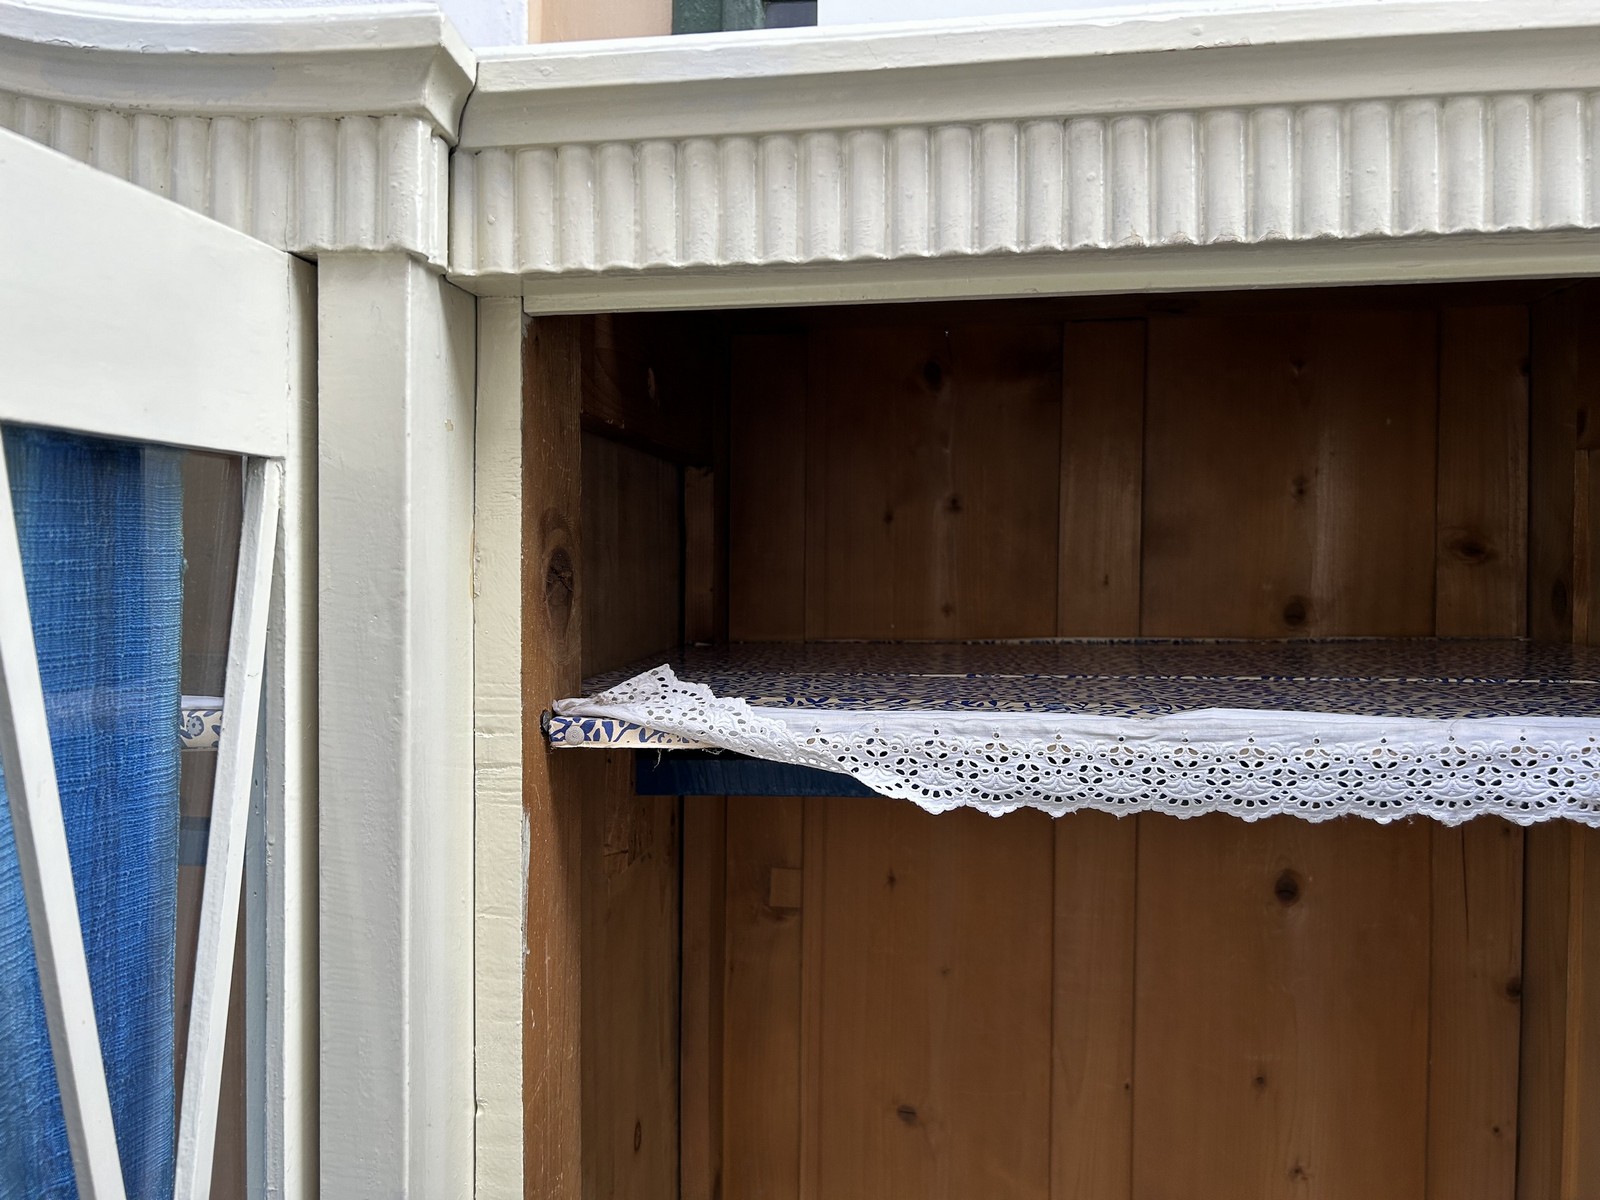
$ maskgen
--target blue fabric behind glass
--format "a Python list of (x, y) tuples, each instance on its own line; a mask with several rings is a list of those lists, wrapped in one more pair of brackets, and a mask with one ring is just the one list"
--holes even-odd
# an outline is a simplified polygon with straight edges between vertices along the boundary
[[(182, 553), (181, 479), (177, 452), (16, 427), (4, 430), (4, 444), (94, 998), (127, 1193), (138, 1200), (163, 1200), (172, 1194), (174, 1147), (174, 963), (178, 829), (178, 736)], [(0, 804), (0, 1092), (0, 1198), (71, 1200), (76, 1193), (8, 810)]]

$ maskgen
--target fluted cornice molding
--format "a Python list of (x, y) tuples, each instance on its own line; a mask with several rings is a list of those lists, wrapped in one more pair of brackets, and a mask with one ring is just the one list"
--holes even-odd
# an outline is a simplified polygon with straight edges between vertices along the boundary
[(447, 259), (448, 154), (475, 71), (475, 59), (436, 9), (412, 5), (275, 13), (206, 12), (81, 5), (66, 7), (0, 0), (0, 125), (178, 202), (282, 249), (309, 255), (345, 250), (402, 250), (442, 267)]
[(452, 273), (483, 291), (552, 281), (692, 274), (766, 266), (1049, 258), (1080, 252), (1308, 244), (1592, 230), (1600, 223), (1600, 5), (1572, 0), (1487, 0), (1481, 3), (1393, 3), (1076, 22), (993, 24), (933, 32), (821, 31), (804, 36), (684, 39), (608, 47), (533, 47), (484, 57), (452, 167)]

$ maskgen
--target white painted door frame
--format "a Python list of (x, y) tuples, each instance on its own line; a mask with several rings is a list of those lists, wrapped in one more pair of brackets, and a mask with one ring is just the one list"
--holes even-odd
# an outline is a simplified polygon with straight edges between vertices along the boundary
[[(284, 1098), (304, 1098), (306, 999), (303, 874), (295, 875), (307, 832), (304, 761), (313, 710), (297, 643), (309, 629), (304, 446), (309, 270), (289, 256), (0, 130), (0, 359), (6, 366), (0, 421), (244, 456), (245, 503), (200, 928), (177, 1159), (178, 1200), (205, 1200), (208, 1194), (260, 713), (267, 711), (264, 795), (267, 836), (288, 851), (265, 865), (270, 899), (263, 934), (267, 970), (264, 1059)], [(99, 1043), (8, 484), (0, 465), (0, 737), (22, 872), (79, 1192), (88, 1200), (121, 1200), (123, 1183)], [(254, 1100), (263, 1133), (252, 1189), (302, 1195), (305, 1115), (269, 1098), (270, 1086)]]

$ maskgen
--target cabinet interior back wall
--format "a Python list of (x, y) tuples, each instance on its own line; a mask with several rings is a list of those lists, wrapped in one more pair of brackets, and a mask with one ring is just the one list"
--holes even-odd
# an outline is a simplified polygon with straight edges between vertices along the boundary
[[(1571, 874), (1600, 851), (1586, 830), (1271, 820), (939, 815), (888, 799), (633, 798), (625, 755), (598, 755), (583, 788), (584, 1195), (655, 1197), (1035, 1197), (1052, 1200), (1201, 1200), (1234, 1196), (1494, 1200), (1562, 1195), (1575, 1130), (1600, 1120), (1600, 1058), (1572, 1058), (1572, 914), (1600, 904)], [(583, 380), (581, 605), (585, 672), (615, 667), (678, 641), (1052, 637), (1587, 636), (1587, 401), (1600, 377), (1592, 291), (1531, 287), (834, 310), (569, 320)]]

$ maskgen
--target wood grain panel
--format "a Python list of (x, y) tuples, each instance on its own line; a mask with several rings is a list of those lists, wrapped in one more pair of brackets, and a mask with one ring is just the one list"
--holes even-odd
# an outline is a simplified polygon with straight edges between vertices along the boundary
[(1429, 829), (1421, 824), (1380, 827), (1361, 820), (1319, 827), (1281, 817), (1248, 826), (1222, 814), (1183, 821), (1159, 815), (1140, 819), (1133, 1194), (1139, 1200), (1193, 1200), (1231, 1195), (1263, 1200), (1309, 1196), (1410, 1200), (1424, 1194), (1428, 1065)]
[(727, 811), (727, 853), (725, 1013), (723, 1196), (791, 1200), (799, 1196), (801, 1029), (801, 910), (790, 904), (774, 904), (774, 874), (803, 869), (803, 803), (799, 798), (730, 798)]
[(584, 756), (583, 833), (583, 1009), (582, 1014), (584, 1195), (623, 1200), (668, 1200), (676, 1194), (678, 1171), (679, 834), (677, 798), (634, 796), (632, 753), (604, 752)]
[(1600, 393), (1600, 341), (1593, 333), (1600, 325), (1600, 296), (1591, 285), (1564, 288), (1532, 305), (1532, 368), (1530, 410), (1529, 633), (1543, 640), (1567, 640), (1573, 636), (1573, 600), (1577, 586), (1573, 573), (1574, 539), (1574, 460), (1580, 436), (1593, 440), (1589, 427), (1593, 397)]
[(713, 455), (712, 425), (721, 359), (716, 343), (702, 327), (679, 315), (601, 314), (584, 318), (584, 426), (675, 461), (709, 466)]
[(1600, 830), (1574, 826), (1570, 836), (1566, 1023), (1567, 1077), (1564, 1095), (1561, 1200), (1600, 1195)]
[(733, 641), (798, 640), (804, 636), (806, 595), (807, 341), (804, 335), (757, 335), (732, 340), (729, 427), (728, 637)]
[(714, 1200), (722, 1194), (724, 999), (726, 875), (726, 800), (722, 797), (683, 797), (683, 860), (681, 946), (682, 952), (679, 1069), (680, 1123), (679, 1200)]
[(1446, 636), (1520, 636), (1526, 631), (1528, 494), (1529, 356), (1528, 314), (1524, 305), (1476, 308), (1446, 308), (1441, 312), (1436, 543), (1436, 633)]
[(1056, 326), (974, 326), (814, 330), (810, 395), (819, 412), (808, 424), (809, 496), (807, 583), (816, 603), (807, 636), (916, 638), (1043, 636), (1055, 631), (1060, 420), (1060, 332)]
[(1136, 636), (1139, 631), (1140, 553), (1145, 371), (1145, 326), (1143, 321), (1067, 322), (1063, 332), (1063, 373), (1057, 634), (1061, 636)]
[(991, 1196), (1043, 1198), (1049, 1194), (1050, 1116), (1051, 935), (1048, 921), (1039, 919), (1050, 892), (1053, 851), (1047, 817), (1024, 812), (998, 820), (967, 811), (933, 817), (900, 801), (826, 800), (827, 861), (820, 1008), (819, 1141), (817, 1195), (828, 1200)]
[(1052, 1043), (1052, 1091), (1051, 1200), (1123, 1200), (1131, 1194), (1136, 908), (1137, 821), (1086, 811), (1055, 821), (1054, 989)]
[(582, 559), (584, 619), (583, 672), (586, 676), (621, 667), (679, 643), (682, 595), (682, 528), (679, 468), (675, 464), (607, 438), (587, 433), (582, 436)]
[(582, 1075), (580, 1055), (582, 1019), (581, 755), (550, 753), (538, 728), (538, 716), (557, 698), (574, 695), (581, 682), (581, 609), (578, 564), (579, 551), (581, 432), (580, 326), (576, 318), (543, 317), (530, 321), (524, 349), (524, 509), (524, 789), (528, 850), (523, 1060), (524, 1178), (528, 1194), (551, 1200), (582, 1200)]
[(1523, 1027), (1517, 1196), (1580, 1200), (1600, 1193), (1600, 1036), (1600, 977), (1600, 832), (1582, 827), (1554, 823), (1528, 830), (1526, 944), (1523, 981), (1525, 1018)]
[(1142, 633), (1159, 636), (1419, 635), (1432, 633), (1437, 319), (1431, 312), (1339, 312), (1151, 318), (1147, 399)]
[(1482, 819), (1456, 828), (1432, 828), (1432, 924), (1427, 1196), (1439, 1200), (1513, 1200), (1516, 1178), (1516, 1131), (1521, 1011), (1523, 838), (1521, 829), (1499, 819)]

